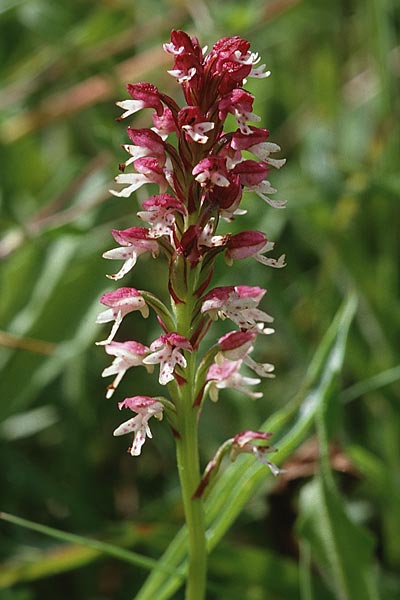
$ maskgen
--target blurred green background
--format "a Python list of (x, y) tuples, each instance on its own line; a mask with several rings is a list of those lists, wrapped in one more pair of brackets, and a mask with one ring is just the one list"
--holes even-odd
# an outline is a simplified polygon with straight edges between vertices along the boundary
[[(332, 426), (331, 462), (342, 501), (353, 521), (366, 527), (374, 538), (374, 562), (381, 598), (400, 599), (400, 550), (399, 269), (400, 209), (399, 140), (400, 8), (393, 0), (262, 0), (208, 2), (103, 0), (99, 1), (3, 0), (0, 5), (1, 106), (0, 287), (0, 422), (1, 509), (64, 530), (107, 540), (157, 558), (183, 522), (172, 437), (164, 423), (153, 425), (154, 440), (147, 443), (139, 460), (126, 455), (129, 439), (112, 437), (112, 431), (122, 420), (114, 400), (106, 401), (101, 371), (111, 360), (93, 343), (105, 333), (95, 322), (101, 293), (114, 287), (105, 277), (111, 267), (100, 255), (114, 245), (109, 230), (137, 225), (134, 214), (149, 191), (142, 189), (135, 199), (112, 198), (107, 191), (122, 159), (126, 123), (116, 123), (116, 101), (126, 98), (125, 82), (150, 81), (181, 100), (173, 78), (166, 73), (172, 59), (160, 48), (173, 28), (184, 28), (209, 46), (219, 37), (237, 34), (247, 38), (273, 73), (268, 80), (249, 80), (247, 89), (256, 96), (255, 109), (289, 163), (269, 178), (289, 204), (284, 212), (270, 209), (258, 198), (245, 195), (248, 214), (233, 226), (263, 230), (287, 256), (288, 266), (279, 272), (248, 261), (218, 268), (214, 285), (237, 284), (262, 285), (269, 290), (262, 307), (275, 316), (276, 334), (256, 347), (255, 358), (276, 363), (277, 379), (263, 382), (264, 398), (255, 403), (235, 393), (222, 393), (218, 405), (207, 406), (202, 419), (202, 459), (205, 464), (220, 443), (238, 431), (256, 426), (295, 396), (312, 355), (346, 294), (355, 289), (359, 306), (351, 329), (337, 402), (338, 414)], [(210, 579), (221, 583), (225, 594), (210, 592), (210, 598), (240, 598), (247, 600), (306, 598), (298, 583), (306, 546), (295, 525), (301, 517), (300, 492), (318, 469), (318, 448), (313, 434), (293, 456), (284, 476), (275, 483), (266, 472), (266, 481), (211, 559)], [(2, 522), (0, 542), (0, 600), (60, 599), (123, 600), (134, 597), (147, 572), (76, 546), (65, 546), (22, 528)], [(165, 263), (142, 257), (124, 284), (164, 294)], [(147, 343), (159, 335), (155, 319), (126, 318), (118, 339), (134, 339)], [(157, 383), (140, 368), (127, 375), (114, 398), (157, 391)], [(318, 555), (310, 552), (315, 599), (336, 598), (327, 574), (318, 568)], [(150, 111), (142, 111), (133, 121), (138, 127), (150, 125)]]

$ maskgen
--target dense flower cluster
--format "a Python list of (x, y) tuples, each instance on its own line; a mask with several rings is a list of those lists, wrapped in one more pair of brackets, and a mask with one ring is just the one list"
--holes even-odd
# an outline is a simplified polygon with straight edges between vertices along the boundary
[[(143, 366), (150, 372), (159, 364), (159, 383), (167, 387), (171, 398), (139, 396), (125, 399), (120, 405), (138, 414), (119, 427), (113, 434), (134, 432), (131, 455), (139, 455), (146, 436), (151, 437), (148, 421), (151, 416), (162, 417), (163, 410), (172, 425), (176, 393), (188, 382), (187, 365), (189, 355), (197, 351), (212, 322), (219, 318), (230, 320), (236, 328), (218, 340), (199, 362), (192, 405), (199, 408), (207, 395), (217, 401), (219, 390), (233, 388), (254, 399), (263, 395), (249, 388), (260, 382), (259, 377), (272, 377), (273, 365), (256, 363), (251, 355), (257, 336), (272, 333), (272, 317), (258, 307), (266, 289), (242, 285), (209, 288), (217, 255), (223, 255), (227, 264), (251, 257), (265, 265), (279, 268), (285, 265), (284, 256), (273, 258), (265, 256), (275, 247), (261, 231), (249, 231), (222, 235), (217, 232), (220, 219), (230, 221), (246, 212), (240, 207), (243, 193), (253, 192), (271, 207), (282, 208), (286, 202), (270, 198), (276, 191), (268, 180), (270, 168), (281, 168), (285, 161), (271, 156), (281, 148), (268, 140), (269, 130), (254, 126), (260, 119), (253, 111), (254, 97), (243, 88), (248, 78), (265, 78), (270, 74), (250, 50), (249, 42), (239, 37), (222, 38), (208, 51), (200, 47), (198, 40), (181, 31), (174, 31), (164, 48), (173, 58), (173, 68), (169, 71), (181, 87), (186, 105), (180, 107), (173, 99), (149, 83), (128, 84), (127, 88), (130, 98), (116, 104), (124, 111), (119, 119), (125, 119), (143, 109), (151, 109), (153, 127), (149, 128), (127, 128), (129, 143), (122, 146), (128, 156), (115, 180), (119, 189), (110, 191), (115, 196), (128, 197), (145, 184), (155, 184), (159, 191), (145, 200), (136, 216), (146, 225), (111, 232), (118, 246), (104, 253), (104, 258), (123, 262), (118, 271), (108, 277), (119, 281), (133, 268), (142, 253), (155, 258), (161, 255), (166, 258), (169, 270), (168, 289), (171, 309), (149, 292), (123, 287), (103, 295), (101, 302), (108, 308), (98, 316), (98, 323), (113, 322), (110, 334), (101, 344), (114, 359), (102, 376), (116, 376), (109, 388), (106, 395), (110, 398), (127, 370), (135, 366)], [(161, 335), (147, 346), (138, 341), (113, 342), (123, 318), (132, 311), (140, 311), (143, 317), (148, 317), (150, 307), (155, 311), (162, 330)], [(264, 453), (252, 441), (266, 438), (266, 434), (247, 432), (245, 442), (239, 437), (231, 442), (232, 455), (242, 452)], [(259, 376), (253, 379), (239, 372), (245, 364)], [(237, 125), (233, 131), (225, 130), (227, 117)], [(177, 318), (186, 310), (186, 320)]]

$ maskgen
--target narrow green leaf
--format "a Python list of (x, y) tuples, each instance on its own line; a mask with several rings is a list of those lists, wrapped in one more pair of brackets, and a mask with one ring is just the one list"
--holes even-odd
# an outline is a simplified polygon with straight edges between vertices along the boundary
[(359, 598), (365, 600), (376, 600), (378, 596), (375, 588), (373, 568), (371, 563), (373, 544), (372, 536), (349, 518), (344, 509), (343, 502), (336, 491), (332, 487), (322, 471), (320, 476), (303, 488), (300, 497), (300, 503), (301, 517), (298, 522), (298, 531), (310, 544), (314, 558), (317, 562), (328, 584), (332, 588), (337, 598), (341, 600), (352, 600)]
[(370, 392), (391, 384), (394, 383), (400, 379), (400, 365), (396, 366), (381, 372), (373, 376), (358, 382), (346, 389), (341, 394), (341, 400), (346, 403), (354, 400)]
[(310, 544), (306, 541), (304, 541), (299, 544), (300, 558), (299, 564), (300, 576), (300, 585), (299, 587), (301, 600), (314, 600), (313, 587), (312, 589), (311, 570), (312, 565), (311, 562), (311, 553)]
[(315, 415), (320, 451), (320, 471), (312, 482), (303, 487), (300, 496), (300, 516), (298, 520), (298, 529), (301, 537), (310, 544), (311, 554), (325, 576), (326, 582), (339, 600), (352, 600), (357, 597), (367, 600), (375, 600), (377, 596), (376, 585), (374, 580), (372, 564), (373, 538), (369, 533), (350, 519), (345, 510), (343, 501), (337, 489), (332, 473), (329, 456), (329, 433), (332, 426), (332, 415), (335, 411), (339, 396), (336, 392), (338, 375), (344, 359), (347, 332), (340, 330), (337, 337), (338, 342), (327, 361), (327, 366), (334, 377), (323, 377), (324, 381), (323, 392)]
[[(103, 555), (111, 556), (131, 564), (148, 570), (167, 569), (167, 573), (182, 578), (184, 574), (175, 569), (170, 569), (153, 559), (126, 549), (120, 546), (132, 544), (140, 537), (132, 526), (127, 529), (125, 539), (118, 539), (119, 546), (109, 543), (66, 532), (25, 519), (8, 513), (0, 512), (0, 519), (7, 522), (29, 529), (68, 544), (55, 558), (50, 565), (48, 556), (44, 565), (42, 560), (32, 565), (30, 571), (25, 564), (21, 569), (17, 568), (3, 571), (0, 577), (0, 588), (4, 585), (9, 585), (21, 580), (21, 570), (24, 579), (33, 579), (79, 566)], [(86, 551), (82, 552), (76, 549), (76, 545), (85, 547)]]

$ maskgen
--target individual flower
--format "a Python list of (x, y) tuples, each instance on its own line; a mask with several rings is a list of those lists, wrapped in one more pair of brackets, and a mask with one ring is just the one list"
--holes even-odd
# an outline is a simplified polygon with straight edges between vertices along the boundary
[(251, 358), (249, 354), (253, 349), (253, 343), (255, 340), (258, 332), (249, 329), (244, 331), (236, 331), (228, 333), (221, 337), (218, 341), (221, 355), (226, 359), (233, 361), (241, 360), (254, 371), (258, 375), (265, 378), (269, 378), (273, 377), (274, 365), (267, 363), (258, 363)]
[(219, 248), (224, 248), (226, 244), (227, 237), (222, 235), (213, 235), (215, 228), (215, 221), (214, 217), (209, 220), (201, 230), (198, 237), (198, 243), (199, 247), (203, 246), (210, 249)]
[(248, 187), (253, 187), (259, 185), (265, 178), (268, 172), (268, 167), (265, 163), (259, 162), (252, 160), (243, 160), (236, 165), (233, 169), (233, 173), (239, 176), (241, 185)]
[(250, 185), (243, 190), (246, 192), (254, 192), (273, 208), (284, 208), (286, 204), (286, 200), (273, 200), (268, 196), (271, 194), (275, 194), (277, 190), (271, 186), (270, 181), (265, 180), (253, 185)]
[(221, 337), (218, 342), (223, 357), (229, 360), (234, 361), (240, 360), (244, 358), (252, 347), (253, 343), (257, 337), (257, 333), (255, 331), (247, 330), (245, 331), (236, 331), (230, 332)]
[(165, 385), (174, 379), (174, 370), (177, 364), (184, 369), (187, 365), (186, 360), (181, 350), (192, 350), (192, 347), (188, 339), (181, 335), (172, 332), (162, 335), (153, 342), (150, 346), (150, 354), (143, 359), (143, 363), (149, 365), (156, 364), (160, 364), (159, 383)]
[(208, 203), (218, 207), (220, 217), (230, 222), (237, 215), (241, 215), (246, 214), (247, 211), (239, 208), (240, 202), (242, 198), (242, 187), (239, 175), (235, 175), (232, 171), (228, 171), (228, 177), (229, 185), (224, 187), (214, 186), (208, 189), (204, 199), (204, 203)]
[(242, 453), (247, 453), (254, 454), (261, 462), (267, 466), (275, 476), (279, 475), (282, 471), (272, 462), (265, 458), (265, 453), (273, 451), (266, 443), (272, 435), (271, 433), (257, 432), (249, 430), (246, 430), (233, 437), (230, 455), (231, 460), (235, 461), (238, 455)]
[(107, 388), (106, 398), (111, 398), (115, 390), (121, 381), (127, 370), (131, 367), (140, 365), (145, 366), (148, 372), (152, 372), (152, 367), (143, 363), (143, 359), (149, 354), (149, 348), (141, 343), (135, 341), (117, 342), (114, 341), (104, 346), (106, 353), (115, 357), (111, 365), (103, 370), (102, 377), (107, 377), (112, 375), (116, 375), (116, 377), (112, 383)]
[(121, 269), (114, 275), (108, 275), (109, 279), (119, 280), (135, 266), (138, 256), (146, 252), (151, 252), (153, 257), (157, 256), (159, 249), (158, 243), (150, 237), (149, 229), (142, 227), (134, 227), (124, 230), (112, 230), (112, 234), (117, 243), (121, 244), (121, 246), (107, 251), (103, 254), (103, 258), (114, 260), (123, 260), (124, 263)]
[(285, 164), (286, 160), (284, 159), (272, 159), (270, 156), (271, 153), (279, 152), (281, 150), (280, 146), (274, 143), (266, 141), (269, 135), (269, 131), (262, 128), (250, 127), (251, 133), (249, 134), (245, 134), (238, 130), (233, 135), (229, 145), (232, 150), (236, 152), (236, 158), (241, 155), (241, 151), (246, 150), (250, 152), (264, 162), (276, 168), (280, 168)]
[(132, 163), (141, 158), (150, 156), (156, 159), (160, 168), (162, 168), (165, 164), (166, 160), (165, 147), (162, 138), (155, 132), (150, 129), (134, 129), (129, 127), (127, 130), (128, 136), (134, 144), (124, 144), (123, 147), (131, 156), (124, 164), (119, 167), (123, 170)]
[(274, 247), (274, 243), (268, 241), (264, 233), (257, 231), (242, 231), (243, 232), (230, 236), (226, 243), (226, 247), (225, 258), (228, 265), (232, 264), (234, 260), (243, 259), (248, 257), (252, 257), (262, 264), (276, 268), (281, 268), (285, 266), (285, 255), (281, 255), (278, 259), (264, 257), (263, 253), (271, 251)]
[(238, 455), (244, 453), (254, 454), (261, 462), (267, 466), (275, 476), (283, 472), (276, 465), (265, 458), (266, 452), (272, 452), (275, 450), (269, 446), (268, 442), (273, 433), (259, 432), (246, 430), (227, 440), (219, 447), (213, 457), (208, 463), (198, 486), (193, 494), (193, 498), (200, 498), (215, 479), (224, 457), (229, 454), (232, 462), (235, 461)]
[(208, 393), (212, 401), (217, 401), (219, 390), (228, 388), (237, 390), (252, 399), (260, 398), (264, 395), (260, 392), (252, 392), (247, 386), (256, 385), (262, 380), (256, 378), (252, 378), (244, 376), (238, 371), (243, 362), (242, 360), (232, 361), (223, 358), (211, 366), (208, 371), (206, 379), (209, 384)]
[(206, 58), (206, 62), (210, 65), (209, 68), (214, 78), (219, 77), (218, 91), (223, 94), (239, 87), (244, 84), (247, 76), (256, 77), (269, 77), (270, 71), (264, 72), (265, 64), (254, 69), (254, 65), (260, 61), (257, 53), (251, 53), (249, 50), (250, 45), (248, 41), (237, 36), (222, 38), (215, 43), (210, 53)]
[(145, 441), (146, 437), (152, 438), (152, 434), (148, 424), (149, 419), (153, 416), (159, 420), (162, 420), (164, 405), (156, 399), (148, 396), (135, 396), (130, 397), (119, 403), (119, 409), (127, 408), (136, 413), (136, 416), (121, 424), (113, 433), (114, 436), (124, 435), (128, 433), (134, 433), (134, 437), (132, 445), (129, 451), (132, 456), (137, 456), (141, 454), (141, 449)]
[(252, 132), (251, 128), (247, 125), (247, 121), (257, 122), (261, 120), (260, 117), (252, 112), (254, 96), (241, 89), (237, 88), (224, 96), (220, 101), (218, 106), (219, 110), (219, 118), (224, 121), (228, 113), (232, 114), (236, 120), (241, 132), (245, 134), (251, 134)]
[(202, 50), (196, 37), (192, 37), (180, 30), (171, 32), (171, 43), (164, 45), (164, 49), (168, 52), (174, 55), (174, 62), (173, 69), (167, 71), (169, 74), (176, 78), (181, 87), (188, 105), (192, 105), (196, 104), (197, 97), (203, 78), (203, 55)]
[(149, 309), (140, 291), (134, 288), (124, 287), (111, 292), (107, 292), (100, 298), (100, 302), (109, 308), (98, 315), (95, 323), (105, 323), (114, 321), (110, 334), (106, 340), (97, 343), (97, 345), (106, 345), (111, 343), (121, 323), (124, 316), (129, 313), (134, 311), (139, 310), (144, 318), (147, 318), (149, 314)]
[(127, 87), (128, 92), (132, 98), (132, 100), (126, 100), (115, 103), (125, 111), (119, 118), (118, 121), (132, 115), (143, 108), (151, 108), (155, 109), (158, 115), (161, 116), (163, 112), (163, 107), (158, 90), (155, 85), (145, 82), (142, 82), (134, 84), (128, 84)]
[(163, 47), (166, 52), (171, 54), (175, 56), (190, 55), (197, 58), (200, 62), (202, 59), (202, 53), (197, 37), (191, 37), (185, 32), (181, 30), (173, 30), (171, 33), (171, 42), (163, 44)]
[(153, 195), (145, 200), (142, 205), (143, 210), (138, 212), (137, 216), (151, 225), (148, 231), (149, 237), (156, 238), (164, 236), (168, 236), (173, 245), (173, 236), (176, 218), (174, 213), (179, 213), (184, 216), (187, 213), (185, 205), (175, 197), (169, 194)]
[(112, 195), (119, 197), (129, 197), (131, 194), (142, 186), (148, 183), (153, 183), (159, 186), (160, 193), (164, 193), (168, 186), (166, 174), (156, 158), (145, 156), (134, 161), (133, 163), (137, 173), (121, 173), (114, 178), (117, 184), (127, 184), (127, 187), (122, 188), (121, 191), (109, 190)]
[(226, 187), (230, 185), (230, 182), (228, 178), (228, 174), (224, 158), (214, 156), (210, 156), (200, 161), (193, 169), (192, 173), (195, 177), (195, 180), (203, 187), (209, 187), (215, 185), (219, 187)]
[(208, 121), (197, 106), (187, 106), (180, 110), (178, 114), (178, 127), (186, 132), (188, 141), (192, 140), (198, 143), (205, 144), (209, 141), (208, 133), (214, 129), (216, 123)]
[(172, 112), (169, 107), (164, 107), (162, 115), (160, 117), (155, 111), (152, 115), (152, 119), (154, 126), (152, 130), (160, 136), (164, 141), (170, 133), (177, 131), (176, 123)]
[(264, 328), (264, 323), (274, 321), (271, 316), (257, 308), (259, 303), (267, 290), (254, 286), (225, 286), (215, 288), (209, 292), (204, 296), (201, 311), (203, 313), (208, 313), (212, 320), (230, 318), (240, 329), (248, 329), (255, 328), (262, 333), (273, 333), (273, 329), (268, 328)]

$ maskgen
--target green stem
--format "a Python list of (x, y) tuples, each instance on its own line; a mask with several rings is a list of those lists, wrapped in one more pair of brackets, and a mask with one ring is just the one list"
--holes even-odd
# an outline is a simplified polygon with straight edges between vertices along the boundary
[[(180, 437), (176, 440), (178, 470), (180, 479), (186, 524), (188, 532), (188, 549), (189, 561), (185, 600), (204, 600), (206, 591), (207, 548), (203, 502), (202, 498), (192, 498), (200, 482), (200, 469), (198, 443), (198, 407), (193, 405), (195, 399), (194, 395), (196, 368), (196, 351), (187, 355), (187, 365), (185, 372), (186, 383), (181, 386), (180, 398), (176, 398), (177, 406), (178, 430)], [(177, 332), (189, 338), (191, 334), (190, 326), (192, 317), (193, 295), (189, 292), (185, 304), (176, 306)]]
[(197, 420), (196, 411), (188, 405), (189, 410), (185, 411), (181, 432), (181, 439), (177, 441), (177, 456), (178, 468), (181, 485), (183, 502), (188, 533), (188, 546), (189, 562), (186, 592), (186, 600), (203, 600), (205, 596), (207, 559), (203, 503), (201, 498), (192, 499), (200, 480), (200, 475), (197, 438)]

